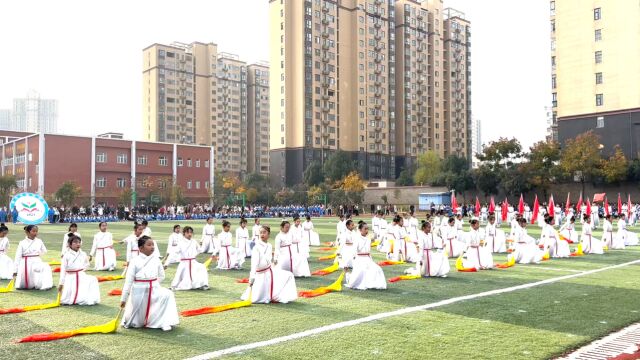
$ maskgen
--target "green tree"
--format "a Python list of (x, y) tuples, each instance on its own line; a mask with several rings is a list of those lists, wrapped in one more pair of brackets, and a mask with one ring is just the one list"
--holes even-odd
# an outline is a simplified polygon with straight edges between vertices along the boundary
[(338, 181), (342, 179), (347, 175), (353, 171), (357, 171), (357, 167), (355, 162), (354, 162), (349, 154), (343, 151), (338, 150), (334, 153), (326, 160), (324, 164), (323, 171), (327, 180), (331, 183)]
[(528, 180), (533, 187), (542, 191), (545, 199), (548, 198), (548, 191), (557, 176), (559, 172), (558, 164), (560, 159), (560, 148), (556, 142), (550, 142), (540, 141), (532, 146), (526, 157), (528, 161), (523, 169), (528, 173)]
[(181, 205), (185, 205), (188, 203), (186, 197), (185, 199), (183, 188), (179, 185), (175, 185), (171, 186), (170, 191), (170, 201), (172, 204)]
[(414, 177), (414, 183), (419, 184), (433, 184), (437, 177), (441, 172), (442, 170), (442, 161), (438, 155), (433, 151), (428, 151), (424, 153), (419, 155), (417, 161), (417, 166)]
[(500, 183), (500, 179), (496, 175), (486, 164), (482, 164), (476, 169), (472, 171), (472, 174), (477, 187), (485, 196), (498, 193), (498, 187)]
[(130, 188), (126, 188), (121, 191), (118, 197), (119, 203), (120, 204), (124, 206), (131, 206), (131, 200), (133, 192)]
[(614, 184), (618, 184), (626, 178), (628, 173), (629, 164), (620, 146), (616, 144), (614, 154), (607, 159), (602, 159), (602, 175), (607, 183)]
[(245, 178), (243, 183), (245, 188), (263, 189), (264, 188), (268, 187), (270, 182), (268, 177), (257, 173), (249, 173)]
[(407, 167), (402, 168), (401, 172), (396, 180), (396, 185), (399, 186), (411, 186), (415, 185), (413, 177), (414, 177), (415, 173), (415, 166), (412, 165)]
[(16, 178), (12, 175), (7, 175), (3, 176), (0, 176), (0, 203), (9, 206), (10, 196), (12, 192), (17, 186)]
[(458, 193), (464, 195), (465, 192), (475, 187), (473, 178), (469, 169), (469, 163), (466, 158), (454, 155), (452, 155), (445, 158), (442, 162), (442, 172), (433, 183), (438, 185), (445, 186), (449, 189), (454, 189)]
[(303, 174), (304, 183), (309, 187), (316, 186), (320, 184), (325, 180), (324, 177), (322, 165), (317, 161), (312, 161), (309, 165), (305, 170)]
[(497, 141), (490, 142), (487, 146), (484, 147), (482, 152), (476, 155), (478, 160), (488, 163), (494, 171), (500, 171), (513, 165), (518, 162), (522, 157), (522, 147), (518, 140), (514, 138), (510, 139), (505, 138), (501, 138)]
[(529, 180), (529, 176), (526, 164), (517, 164), (504, 171), (503, 175), (502, 186), (508, 196), (517, 197), (521, 194), (524, 194), (531, 190), (532, 186), (531, 182)]
[(579, 135), (574, 139), (567, 140), (561, 154), (560, 163), (560, 167), (565, 174), (572, 177), (580, 182), (582, 187), (582, 191), (584, 194), (585, 182), (593, 179), (599, 175), (601, 166), (600, 147), (599, 137), (592, 131), (588, 131)]
[(640, 182), (640, 159), (636, 158), (629, 163), (629, 165), (627, 175), (627, 180), (634, 182)]
[(65, 181), (61, 186), (55, 193), (56, 198), (64, 205), (68, 207), (74, 205), (76, 199), (81, 193), (81, 189), (78, 185), (71, 181)]

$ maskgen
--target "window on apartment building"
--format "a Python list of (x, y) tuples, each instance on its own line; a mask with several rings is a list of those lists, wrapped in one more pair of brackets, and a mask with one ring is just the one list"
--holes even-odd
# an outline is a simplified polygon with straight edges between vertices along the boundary
[(556, 75), (554, 75), (556, 74), (552, 75), (552, 89), (556, 89)]
[(196, 189), (200, 189), (200, 181), (196, 181), (195, 183), (195, 187)]
[(128, 158), (127, 154), (123, 153), (121, 153), (117, 155), (117, 164), (127, 164)]
[(595, 80), (596, 84), (602, 84), (603, 82), (603, 76), (602, 72), (599, 72), (595, 74)]
[(126, 186), (126, 179), (124, 178), (117, 178), (117, 187), (120, 188), (125, 188)]
[(206, 190), (207, 189), (209, 188), (209, 182), (207, 181), (205, 181), (204, 185)]
[(104, 188), (106, 185), (106, 178), (102, 177), (100, 177), (96, 179), (96, 187), (99, 188)]
[(601, 116), (597, 118), (597, 121), (596, 128), (604, 128), (604, 117)]
[(195, 162), (195, 166), (196, 168), (200, 168), (200, 163), (201, 165), (200, 159), (197, 159)]
[(603, 94), (596, 94), (596, 106), (603, 106)]
[(147, 160), (148, 160), (146, 155), (142, 155), (137, 157), (137, 164), (140, 165), (147, 165)]
[(594, 11), (594, 20), (600, 20), (601, 18), (601, 8), (595, 8)]
[(597, 42), (602, 40), (602, 29), (596, 29), (595, 32), (595, 41)]
[(187, 189), (189, 189), (189, 191), (192, 187), (192, 181), (188, 181), (187, 184)]
[(192, 167), (192, 162), (191, 158), (188, 158), (187, 161), (187, 167)]
[(96, 153), (96, 162), (99, 163), (106, 163), (106, 159), (107, 159), (106, 153), (102, 152), (98, 153)]
[(557, 93), (552, 93), (552, 105), (553, 107), (557, 107)]
[(204, 162), (204, 166), (205, 168), (209, 168), (209, 160), (205, 160)]
[(159, 166), (168, 166), (168, 160), (166, 156), (160, 156), (158, 160)]
[(596, 51), (595, 54), (595, 63), (598, 64), (602, 63), (602, 51)]

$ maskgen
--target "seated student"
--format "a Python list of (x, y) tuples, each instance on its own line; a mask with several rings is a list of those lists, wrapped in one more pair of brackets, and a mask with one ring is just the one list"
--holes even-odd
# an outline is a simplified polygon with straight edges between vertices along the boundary
[(516, 228), (514, 236), (514, 256), (517, 263), (522, 264), (538, 263), (542, 260), (544, 253), (536, 244), (535, 239), (528, 235), (526, 230), (527, 222), (523, 217), (518, 217), (518, 228)]
[[(171, 290), (186, 290), (199, 289), (208, 290), (208, 272), (204, 265), (200, 263), (196, 260), (197, 255), (204, 252), (204, 246), (199, 246), (197, 242), (193, 237), (193, 228), (189, 226), (185, 226), (183, 233), (183, 238), (178, 244), (177, 254), (180, 260), (176, 273), (171, 285)], [(165, 263), (165, 268), (169, 263), (168, 257)]]
[(251, 243), (249, 237), (249, 232), (247, 226), (247, 221), (244, 217), (240, 218), (239, 227), (235, 230), (236, 247), (239, 252), (239, 256), (245, 258), (251, 256)]
[(353, 231), (355, 227), (353, 220), (347, 220), (345, 224), (346, 228), (338, 237), (338, 246), (339, 264), (340, 268), (347, 269), (351, 269), (353, 265), (353, 261), (355, 256), (354, 235), (355, 235)]
[(348, 278), (346, 286), (350, 288), (359, 290), (374, 289), (387, 289), (385, 276), (383, 270), (371, 259), (371, 240), (368, 236), (368, 226), (365, 222), (360, 221), (358, 227), (358, 233), (353, 237), (354, 249), (351, 273)]
[(68, 249), (68, 240), (69, 234), (73, 234), (79, 237), (81, 237), (80, 233), (78, 231), (78, 226), (75, 222), (70, 224), (67, 231), (64, 235), (63, 237), (63, 241), (61, 253), (61, 258), (63, 257), (65, 253)]
[(567, 220), (564, 225), (560, 228), (559, 232), (564, 238), (568, 240), (572, 243), (577, 243), (579, 239), (579, 234), (576, 232), (575, 227), (575, 217), (573, 216), (569, 216), (571, 217), (567, 217)]
[(450, 265), (445, 253), (444, 252), (444, 243), (442, 239), (434, 234), (432, 230), (431, 223), (427, 221), (423, 221), (419, 232), (418, 233), (418, 242), (419, 252), (422, 256), (420, 260), (416, 265), (417, 273), (424, 277), (446, 277), (450, 270)]
[(232, 247), (232, 235), (230, 231), (230, 222), (225, 220), (222, 224), (223, 231), (218, 234), (218, 240), (220, 247), (217, 268), (223, 270), (240, 269), (245, 260), (245, 259), (236, 248)]
[(113, 238), (111, 233), (107, 231), (107, 222), (99, 222), (99, 232), (94, 235), (92, 248), (90, 252), (89, 260), (90, 262), (95, 255), (95, 267), (94, 269), (98, 271), (103, 270), (113, 271), (116, 266), (116, 253), (113, 247)]
[(487, 242), (487, 246), (495, 253), (502, 253), (506, 252), (506, 239), (505, 234), (503, 230), (497, 228), (496, 219), (495, 215), (490, 214), (488, 218), (488, 222), (485, 228), (485, 241)]
[(612, 249), (614, 241), (613, 226), (611, 219), (612, 218), (610, 214), (609, 214), (604, 217), (603, 226), (603, 232), (601, 242), (602, 240), (603, 245), (609, 247), (607, 248)]
[(100, 292), (97, 278), (86, 274), (85, 271), (89, 264), (89, 260), (85, 252), (81, 250), (81, 239), (72, 233), (70, 233), (68, 238), (69, 246), (62, 259), (61, 264), (60, 276), (58, 290), (61, 294), (60, 303), (66, 305), (94, 305), (100, 303)]
[(468, 247), (466, 251), (466, 256), (465, 267), (475, 268), (479, 270), (490, 269), (494, 267), (492, 252), (485, 242), (479, 230), (479, 221), (473, 218), (470, 222), (471, 230), (466, 234)]
[(544, 249), (548, 249), (550, 257), (557, 258), (565, 258), (570, 256), (570, 250), (568, 242), (564, 240), (559, 239), (559, 236), (552, 224), (554, 223), (554, 218), (551, 216), (545, 216), (545, 227), (543, 227), (539, 244), (542, 245)]
[(180, 225), (177, 224), (173, 226), (173, 231), (168, 240), (167, 251), (165, 255), (165, 262), (164, 260), (165, 265), (169, 265), (175, 263), (179, 263), (181, 260), (179, 249), (181, 241), (183, 240), (183, 237)]
[(9, 240), (7, 236), (9, 230), (7, 226), (2, 222), (0, 225), (0, 279), (5, 280), (9, 280), (13, 278), (14, 268), (13, 260), (7, 255), (9, 248)]
[(140, 255), (135, 257), (130, 261), (121, 298), (121, 308), (124, 308), (124, 314), (121, 325), (126, 328), (139, 328), (143, 327), (150, 328), (159, 328), (167, 332), (179, 323), (179, 319), (174, 294), (169, 290), (159, 285), (165, 276), (163, 265), (158, 257), (154, 255), (154, 242), (149, 236), (141, 236), (138, 241)]
[(281, 230), (275, 239), (275, 246), (274, 261), (278, 266), (280, 268), (292, 272), (297, 277), (309, 277), (311, 276), (307, 258), (303, 256), (299, 256), (292, 248), (293, 245), (292, 238), (290, 231), (290, 223), (287, 221), (283, 221), (280, 226)]
[(449, 257), (457, 257), (461, 255), (466, 249), (466, 243), (460, 239), (458, 230), (456, 224), (456, 220), (453, 216), (448, 219), (448, 225), (444, 226), (441, 230), (442, 237), (444, 241), (446, 250)]
[(294, 277), (292, 273), (274, 265), (272, 261), (273, 248), (268, 242), (270, 233), (270, 229), (267, 225), (262, 225), (259, 234), (260, 238), (255, 244), (252, 250), (250, 280), (249, 278), (250, 289), (248, 288), (241, 297), (242, 300), (247, 300), (251, 294), (251, 303), (269, 303), (273, 302), (286, 303), (293, 301), (297, 299), (297, 290)]
[(41, 260), (40, 256), (48, 252), (42, 240), (37, 237), (39, 228), (35, 225), (28, 225), (24, 227), (26, 238), (19, 243), (16, 252), (14, 264), (15, 289), (27, 289), (47, 290), (53, 287), (52, 271), (49, 265)]
[(582, 226), (581, 241), (584, 254), (603, 254), (603, 243), (598, 239), (594, 239), (592, 235), (591, 217), (585, 214), (583, 228)]

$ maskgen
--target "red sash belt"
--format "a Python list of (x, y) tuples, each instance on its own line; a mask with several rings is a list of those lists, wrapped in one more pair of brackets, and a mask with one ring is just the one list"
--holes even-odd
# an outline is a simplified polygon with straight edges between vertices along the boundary
[(230, 245), (222, 245), (220, 246), (226, 248), (227, 262), (227, 269), (229, 269), (231, 268), (230, 259), (229, 249), (228, 249)]
[(151, 301), (152, 295), (152, 291), (153, 285), (152, 287), (153, 282), (157, 281), (157, 279), (135, 279), (135, 282), (144, 282), (149, 284), (149, 292), (148, 296), (147, 307), (145, 315), (145, 319), (144, 326), (146, 327), (148, 323), (148, 319), (150, 311)]
[(25, 284), (25, 288), (28, 289), (29, 288), (28, 273), (28, 258), (33, 257), (39, 257), (39, 255), (23, 255), (22, 257), (24, 260), (24, 268)]
[(431, 249), (426, 248), (423, 250), (426, 254), (427, 268), (427, 276), (431, 276), (430, 271), (430, 264), (429, 251), (431, 251)]
[(192, 282), (192, 261), (196, 259), (194, 258), (182, 258), (181, 261), (189, 261), (189, 271), (190, 279)]
[(102, 265), (105, 266), (106, 264), (105, 256), (104, 251), (104, 249), (110, 248), (113, 249), (113, 246), (108, 246), (106, 247), (98, 247), (97, 250), (102, 250), (102, 258), (103, 262)]
[(267, 267), (267, 268), (255, 271), (258, 273), (261, 273), (267, 271), (267, 269), (270, 273), (270, 278), (271, 276), (270, 283), (270, 300), (272, 303), (273, 299), (273, 291), (274, 283), (272, 267), (271, 266)]
[(76, 304), (79, 290), (79, 273), (85, 270), (83, 269), (80, 269), (76, 270), (66, 270), (66, 273), (75, 273), (76, 281), (76, 289), (73, 302), (74, 306)]

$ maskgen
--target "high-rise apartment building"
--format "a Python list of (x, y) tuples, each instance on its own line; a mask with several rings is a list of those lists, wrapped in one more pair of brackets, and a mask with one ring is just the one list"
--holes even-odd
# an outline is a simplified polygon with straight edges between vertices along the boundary
[(269, 118), (270, 114), (269, 109), (269, 67), (267, 63), (259, 63), (247, 65), (247, 102), (248, 106), (247, 119), (247, 129), (249, 130), (247, 134), (247, 165), (249, 173), (258, 173), (264, 175), (269, 175)]
[(33, 133), (37, 132), (50, 133), (57, 133), (58, 107), (58, 101), (51, 99), (44, 99), (40, 97), (40, 94), (32, 90), (28, 92), (26, 98), (18, 98), (13, 100), (13, 110), (6, 109), (0, 110), (0, 129), (26, 132)]
[[(219, 52), (216, 44), (195, 42), (190, 44), (174, 43), (170, 45), (154, 44), (143, 50), (143, 132), (145, 140), (213, 146), (216, 152), (216, 170), (242, 175), (259, 170), (249, 166), (250, 160), (248, 155), (252, 145), (249, 142), (249, 134), (255, 131), (248, 122), (249, 113), (255, 113), (254, 109), (249, 107), (247, 64), (236, 55)], [(268, 111), (269, 105), (268, 101), (257, 104), (264, 111)], [(268, 160), (261, 162), (268, 171)], [(267, 64), (261, 64), (260, 69), (268, 69)], [(261, 124), (265, 120), (261, 118), (257, 121)]]
[(471, 156), (470, 161), (473, 168), (477, 168), (480, 164), (480, 161), (476, 158), (476, 154), (482, 153), (482, 142), (481, 123), (481, 119), (474, 118), (472, 119), (471, 134)]
[(638, 157), (640, 153), (640, 71), (638, 67), (640, 60), (640, 2), (633, 0), (599, 1), (556, 0), (550, 2), (551, 19), (552, 83), (553, 124), (557, 124), (558, 139), (561, 144), (581, 133), (592, 130), (600, 137), (604, 153), (611, 153), (615, 145), (620, 145), (627, 157)]
[(443, 1), (385, 0), (271, 0), (270, 5), (271, 41), (270, 96), (272, 100), (270, 135), (270, 172), (273, 180), (290, 185), (301, 182), (304, 170), (313, 160), (321, 163), (333, 152), (341, 150), (350, 154), (365, 179), (395, 179), (402, 168), (411, 164), (421, 152), (433, 150), (442, 156), (453, 154), (469, 157), (471, 153), (470, 118), (470, 36), (469, 23), (460, 12), (443, 8)]

